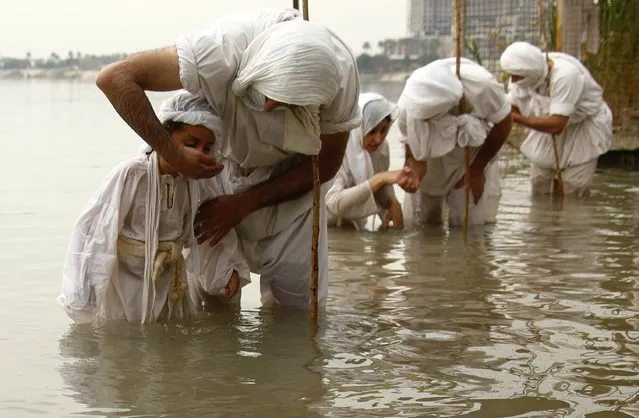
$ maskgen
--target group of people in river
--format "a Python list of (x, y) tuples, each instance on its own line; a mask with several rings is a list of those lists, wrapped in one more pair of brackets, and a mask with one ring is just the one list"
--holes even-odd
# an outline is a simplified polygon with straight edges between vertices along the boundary
[[(461, 226), (467, 204), (464, 189), (466, 151), (470, 151), (468, 221), (469, 226), (495, 222), (501, 194), (498, 155), (515, 123), (531, 129), (520, 150), (531, 163), (532, 194), (550, 194), (559, 167), (566, 196), (587, 197), (599, 156), (612, 146), (612, 117), (601, 88), (578, 59), (563, 53), (546, 54), (528, 42), (514, 42), (501, 55), (501, 68), (509, 77), (507, 88), (479, 64), (462, 57), (458, 75), (456, 58), (439, 59), (411, 73), (396, 104), (374, 92), (360, 92), (358, 69), (353, 54), (338, 36), (321, 25), (303, 20), (298, 10), (288, 9), (219, 18), (209, 26), (180, 36), (171, 47), (141, 52), (105, 67), (98, 76), (97, 85), (121, 117), (148, 145), (137, 156), (117, 166), (84, 209), (72, 233), (58, 302), (74, 321), (119, 320), (145, 323), (186, 318), (219, 305), (236, 304), (252, 273), (259, 274), (262, 303), (308, 309), (310, 305), (311, 249), (313, 216), (311, 155), (318, 155), (320, 172), (319, 305), (324, 306), (328, 292), (328, 226), (340, 223), (362, 229), (368, 216), (379, 216), (383, 226), (398, 229), (442, 222), (442, 208), (447, 206), (449, 227)], [(403, 168), (391, 171), (387, 133), (396, 122), (406, 156)], [(155, 113), (145, 91), (176, 91)], [(403, 204), (395, 197), (395, 185), (406, 192)], [(556, 159), (552, 141), (559, 148)]]

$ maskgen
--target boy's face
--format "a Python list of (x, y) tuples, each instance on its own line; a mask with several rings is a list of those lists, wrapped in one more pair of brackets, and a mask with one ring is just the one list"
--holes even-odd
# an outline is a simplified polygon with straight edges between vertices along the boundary
[(183, 146), (196, 149), (204, 154), (210, 155), (211, 151), (216, 139), (215, 134), (207, 128), (201, 125), (184, 125), (184, 129), (172, 132), (172, 139)]
[[(182, 129), (174, 131), (171, 134), (172, 140), (179, 145), (186, 147), (193, 148), (204, 154), (211, 155), (211, 151), (215, 142), (216, 138), (214, 133), (206, 127), (199, 125), (184, 125)], [(160, 164), (160, 171), (162, 174), (179, 175), (176, 169), (173, 167), (160, 156), (158, 156)]]

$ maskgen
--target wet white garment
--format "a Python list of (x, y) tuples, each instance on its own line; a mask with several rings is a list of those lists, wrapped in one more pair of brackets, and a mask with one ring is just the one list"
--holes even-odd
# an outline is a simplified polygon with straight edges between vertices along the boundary
[[(310, 254), (312, 239), (312, 190), (299, 198), (284, 201), (255, 211), (235, 227), (242, 251), (249, 265), (250, 271), (260, 275), (261, 286), (263, 301), (300, 308), (308, 308), (310, 304), (310, 280), (312, 267)], [(299, 164), (305, 157), (299, 155), (273, 167), (262, 167), (251, 172), (248, 176), (244, 176), (241, 168), (236, 162), (224, 160), (225, 170), (218, 176), (225, 194), (239, 193), (282, 173)], [(325, 199), (328, 183), (324, 183), (320, 189), (319, 291), (318, 296), (321, 306), (325, 303), (328, 289), (328, 253)]]
[[(517, 106), (524, 116), (540, 117), (552, 115), (560, 115), (568, 117), (568, 123), (563, 132), (555, 136), (559, 155), (560, 168), (563, 170), (595, 160), (610, 149), (612, 142), (612, 113), (603, 99), (603, 91), (583, 65), (574, 57), (561, 53), (550, 53), (549, 56), (553, 63), (550, 73), (550, 96), (545, 95), (545, 84), (536, 89), (524, 89), (517, 83), (511, 83), (508, 96), (513, 106)], [(534, 165), (544, 169), (554, 169), (555, 163), (552, 135), (532, 129), (521, 147), (521, 151)]]
[[(563, 191), (565, 196), (586, 197), (590, 194), (590, 186), (594, 177), (597, 165), (597, 158), (585, 163), (572, 166), (562, 170), (562, 175)], [(530, 177), (533, 196), (546, 195), (550, 195), (556, 186), (555, 182), (556, 173), (555, 169), (548, 169), (532, 164)]]
[[(427, 171), (420, 184), (421, 193), (406, 193), (404, 203), (405, 223), (419, 224), (433, 213), (441, 211), (442, 199), (446, 196), (449, 208), (449, 225), (460, 225), (465, 203), (464, 188), (453, 190), (455, 184), (464, 177), (465, 167), (464, 146), (471, 146), (471, 163), (478, 153), (493, 125), (501, 121), (509, 115), (511, 107), (503, 87), (486, 69), (467, 59), (461, 59), (461, 83), (455, 73), (455, 58), (447, 58), (435, 62), (415, 72), (409, 79), (398, 103), (400, 109), (398, 123), (402, 135), (401, 142), (409, 145), (417, 161), (426, 161)], [(481, 224), (494, 216), (485, 214), (485, 199), (499, 200), (501, 192), (497, 158), (493, 158), (484, 171), (486, 179), (483, 197), (476, 206), (471, 200), (469, 208), (469, 224)], [(463, 94), (467, 114), (459, 114), (460, 90)], [(497, 205), (490, 203), (491, 208)]]
[[(198, 246), (193, 235), (192, 220), (201, 198), (210, 197), (211, 187), (202, 188), (198, 181), (167, 175), (149, 174), (158, 169), (156, 155), (140, 156), (121, 164), (114, 169), (83, 211), (73, 231), (63, 275), (62, 291), (58, 301), (72, 319), (78, 322), (88, 322), (94, 320), (120, 320), (150, 322), (160, 319), (183, 319), (195, 308), (190, 298), (186, 301), (187, 309), (177, 309), (170, 298), (171, 270), (165, 267), (155, 282), (151, 279), (158, 249), (161, 243), (190, 248), (186, 261), (188, 276), (188, 287), (199, 286), (213, 294), (221, 294), (234, 269), (239, 273), (244, 286), (250, 280), (245, 262), (237, 250), (237, 243), (233, 234), (228, 234), (220, 245), (215, 247)], [(118, 251), (118, 237), (139, 241), (145, 244), (145, 258), (130, 251)]]
[[(283, 12), (279, 14), (256, 13), (253, 19), (230, 18), (217, 20), (207, 28), (179, 37), (176, 42), (179, 60), (181, 83), (186, 90), (205, 97), (215, 112), (222, 117), (226, 132), (222, 144), (222, 155), (248, 169), (274, 165), (298, 153), (313, 155), (320, 151), (320, 139), (316, 132), (308, 129), (310, 114), (301, 115), (302, 110), (282, 106), (271, 112), (264, 112), (255, 96), (264, 97), (259, 88), (290, 103), (300, 103), (303, 107), (316, 106), (319, 113), (319, 130), (321, 134), (347, 132), (359, 125), (361, 116), (357, 103), (359, 92), (359, 78), (353, 54), (343, 42), (329, 30), (307, 22), (281, 21), (292, 17)], [(274, 80), (266, 89), (249, 68), (260, 68), (251, 58), (257, 55), (256, 44), (269, 50), (278, 49), (277, 62), (270, 60), (262, 71)], [(301, 60), (297, 50), (302, 47), (307, 51), (306, 60)], [(276, 37), (279, 43), (265, 43), (266, 35)], [(254, 19), (269, 21), (256, 30)], [(260, 52), (259, 56), (266, 61), (267, 56)]]
[[(320, 147), (320, 137), (308, 128), (308, 119), (297, 110), (281, 107), (269, 113), (257, 109), (255, 96), (246, 85), (246, 79), (256, 80), (255, 75), (239, 74), (244, 68), (257, 68), (259, 63), (249, 63), (245, 53), (253, 50), (252, 43), (258, 41), (264, 44), (259, 34), (281, 24), (281, 31), (286, 33), (294, 26), (303, 39), (303, 45), (315, 45), (329, 62), (310, 61), (301, 63), (297, 55), (278, 54), (279, 64), (273, 63), (263, 70), (271, 73), (276, 80), (267, 88), (276, 90), (275, 94), (296, 94), (281, 97), (292, 103), (298, 102), (303, 106), (317, 105), (319, 114), (319, 133), (324, 134), (347, 132), (360, 125), (361, 117), (358, 105), (359, 79), (355, 58), (346, 45), (332, 32), (307, 22), (287, 26), (286, 21), (296, 18), (285, 12), (271, 14), (259, 13), (244, 19), (231, 18), (217, 20), (209, 27), (180, 37), (176, 40), (182, 85), (186, 90), (203, 95), (216, 113), (222, 117), (225, 128), (220, 150), (226, 159), (227, 175), (226, 193), (239, 193), (285, 172), (304, 160), (300, 154), (318, 154)], [(309, 298), (311, 225), (308, 220), (312, 218), (312, 190), (295, 199), (290, 199), (254, 212), (235, 228), (252, 271), (261, 274), (261, 281), (277, 288), (276, 303), (308, 306)], [(327, 289), (327, 242), (324, 238), (320, 246), (320, 290)], [(281, 39), (281, 47), (298, 48), (294, 34)], [(334, 89), (330, 70), (333, 66), (338, 72), (338, 89)], [(316, 103), (299, 102), (306, 99), (309, 92), (316, 96)], [(320, 69), (309, 74), (294, 71), (298, 68)], [(327, 38), (331, 42), (332, 57), (327, 56)], [(315, 83), (311, 90), (303, 91), (308, 80)], [(260, 85), (257, 81), (254, 90), (263, 95)], [(321, 235), (325, 236), (326, 223), (321, 223)], [(323, 34), (313, 41), (307, 34)], [(308, 244), (300, 248), (292, 246), (303, 241)], [(317, 80), (320, 73), (327, 75), (327, 80)], [(320, 92), (324, 85), (329, 95)], [(263, 22), (258, 28), (255, 23), (257, 19)], [(322, 212), (326, 209), (322, 195)], [(319, 298), (325, 300), (325, 290)], [(290, 86), (291, 92), (283, 91)]]
[(377, 214), (382, 216), (386, 209), (388, 200), (394, 196), (393, 185), (385, 185), (374, 195), (368, 180), (378, 173), (388, 171), (390, 163), (390, 154), (388, 142), (384, 140), (373, 155), (364, 148), (364, 137), (368, 134), (387, 117), (391, 117), (391, 123), (396, 119), (397, 113), (395, 104), (376, 93), (365, 93), (360, 95), (359, 104), (362, 114), (362, 122), (361, 126), (351, 131), (343, 160), (339, 170), (326, 196), (327, 208), (329, 212), (329, 224), (337, 216), (351, 221), (357, 229), (363, 229), (369, 216)]

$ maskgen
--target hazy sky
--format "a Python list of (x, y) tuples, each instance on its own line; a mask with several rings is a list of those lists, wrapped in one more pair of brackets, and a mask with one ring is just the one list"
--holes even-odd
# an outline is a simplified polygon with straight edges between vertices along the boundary
[[(0, 27), (0, 56), (24, 57), (29, 50), (34, 58), (48, 57), (52, 51), (66, 58), (69, 50), (76, 52), (100, 54), (115, 52), (130, 52), (170, 45), (179, 34), (205, 25), (212, 20), (230, 13), (261, 10), (267, 8), (292, 7), (292, 0), (105, 0), (100, 2), (92, 0), (1, 0)], [(336, 32), (356, 53), (361, 52), (361, 46), (367, 40), (375, 47), (379, 40), (389, 37), (400, 37), (406, 34), (407, 0), (309, 0), (309, 12), (311, 20), (325, 25)]]

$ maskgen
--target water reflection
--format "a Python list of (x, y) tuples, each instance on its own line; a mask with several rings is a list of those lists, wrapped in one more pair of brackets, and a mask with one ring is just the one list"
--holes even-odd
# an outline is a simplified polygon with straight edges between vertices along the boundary
[[(459, 231), (443, 227), (414, 231), (366, 233), (332, 229), (329, 239), (331, 281), (327, 315), (313, 343), (307, 315), (296, 312), (247, 309), (259, 305), (259, 285), (247, 289), (244, 308), (239, 312), (216, 313), (188, 325), (141, 327), (121, 324), (102, 327), (70, 326), (53, 301), (59, 289), (59, 275), (70, 228), (82, 206), (113, 165), (136, 152), (136, 137), (120, 120), (93, 85), (35, 82), (25, 84), (0, 81), (2, 92), (13, 100), (0, 102), (0, 110), (10, 116), (0, 127), (3, 144), (2, 177), (20, 180), (2, 182), (0, 228), (4, 233), (0, 254), (6, 279), (1, 282), (4, 336), (0, 337), (0, 371), (5, 377), (0, 396), (0, 416), (85, 414), (103, 416), (334, 416), (617, 417), (639, 416), (639, 245), (639, 174), (612, 170), (598, 171), (590, 200), (565, 202), (561, 210), (546, 199), (531, 200), (527, 163), (517, 156), (504, 160), (503, 195), (497, 224), (471, 229), (466, 241)], [(403, 156), (394, 130), (389, 136), (393, 169), (402, 165)], [(377, 91), (395, 100), (401, 88), (367, 86), (362, 90)], [(25, 152), (19, 137), (31, 138), (36, 153)]]
[(218, 314), (189, 325), (162, 325), (143, 327), (124, 324), (113, 324), (99, 328), (83, 325), (73, 325), (60, 341), (60, 352), (64, 360), (60, 372), (74, 399), (89, 408), (91, 414), (106, 414), (110, 416), (253, 416), (259, 411), (259, 416), (315, 416), (307, 405), (321, 398), (323, 391), (320, 374), (312, 369), (318, 354), (310, 335), (308, 320), (294, 311), (256, 312)]

